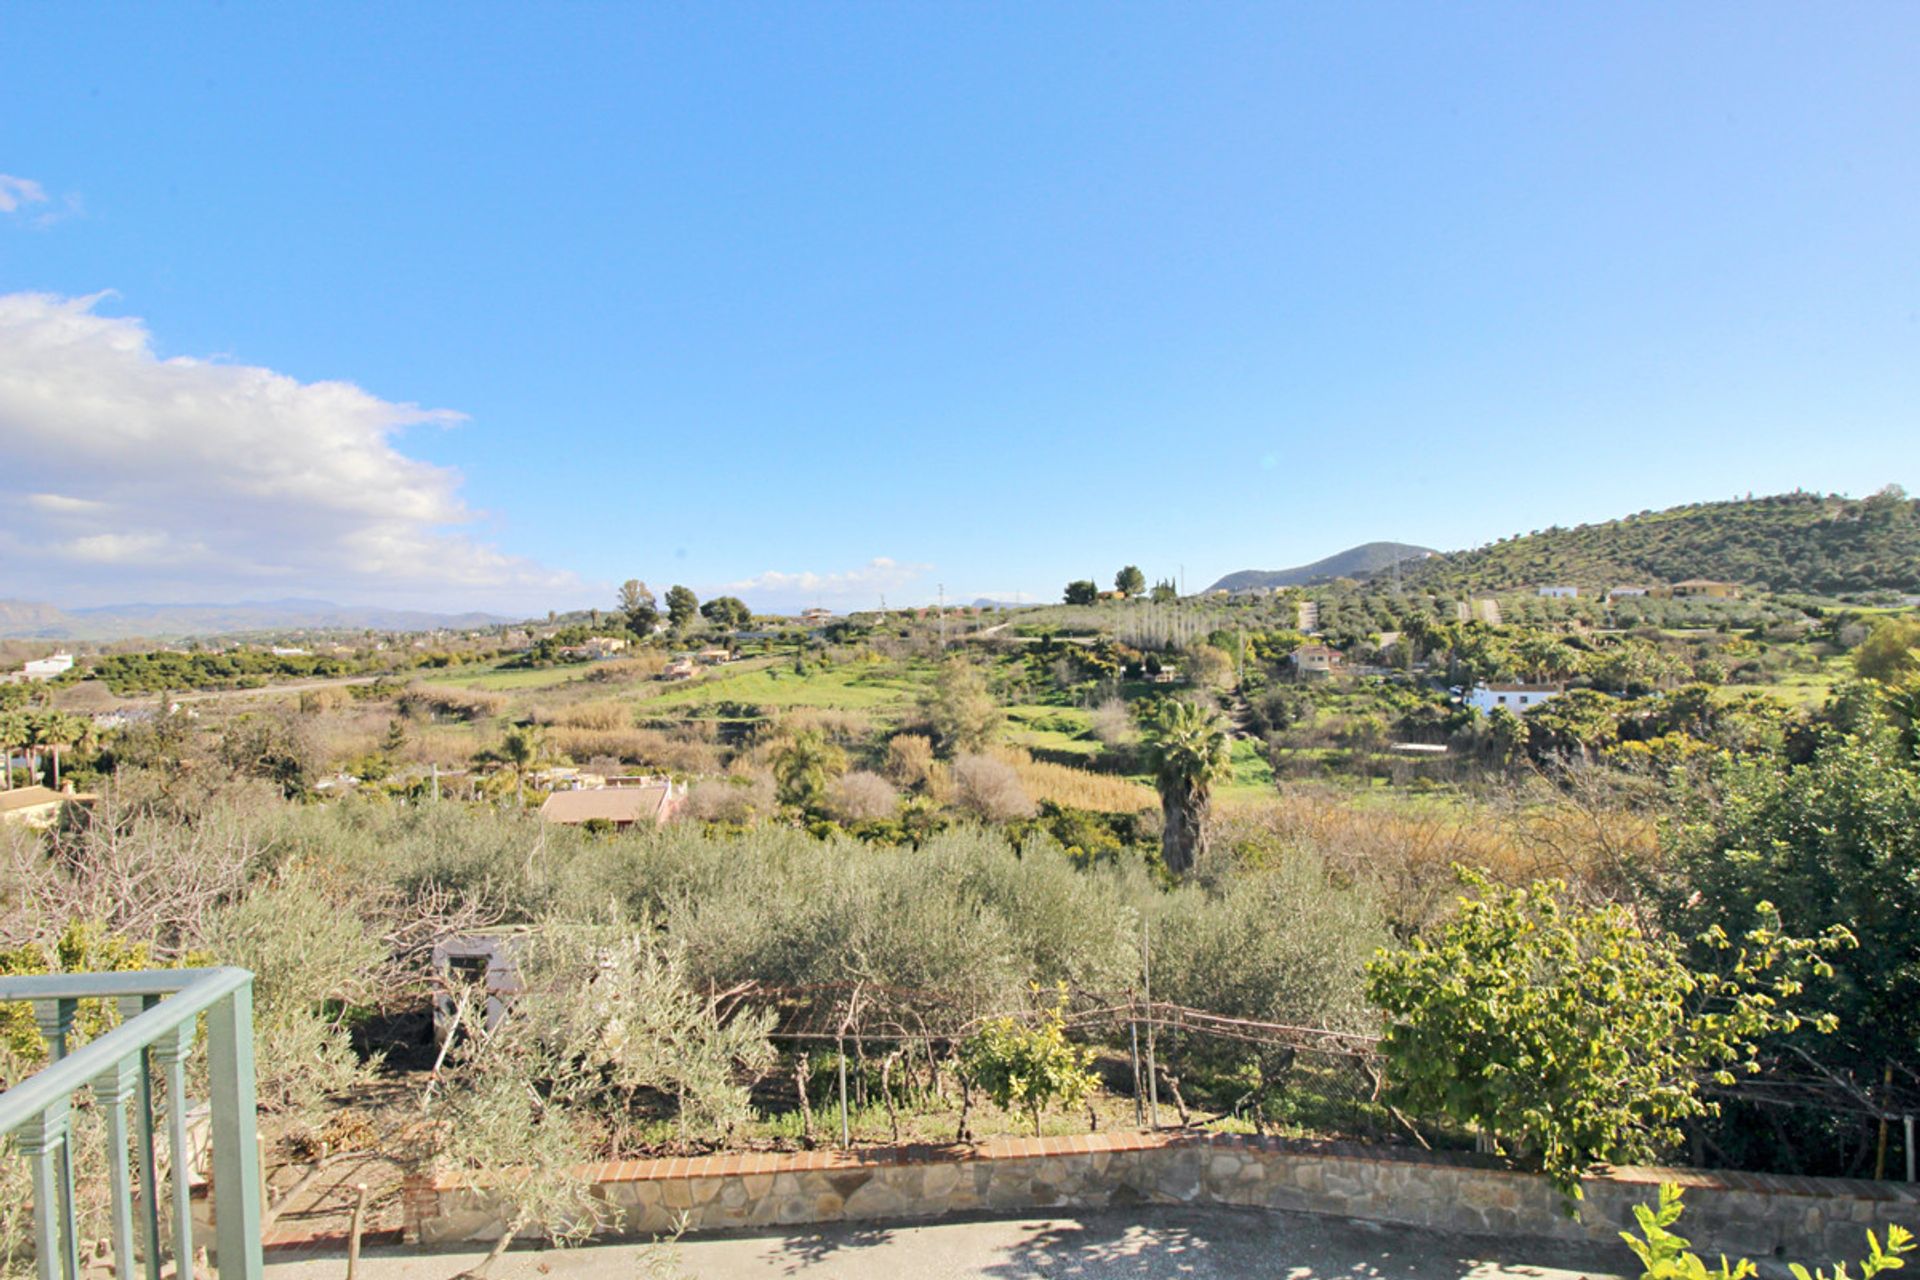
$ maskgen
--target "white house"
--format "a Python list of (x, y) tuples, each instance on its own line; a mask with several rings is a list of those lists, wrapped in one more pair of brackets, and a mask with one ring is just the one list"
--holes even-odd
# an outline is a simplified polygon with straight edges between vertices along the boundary
[(1578, 588), (1574, 586), (1558, 585), (1540, 586), (1537, 590), (1537, 596), (1555, 598), (1576, 598), (1578, 594)]
[(74, 665), (74, 657), (67, 653), (57, 653), (48, 657), (27, 662), (24, 667), (22, 674), (26, 680), (35, 681), (55, 679), (71, 670)]
[(1559, 684), (1498, 684), (1476, 683), (1466, 697), (1466, 703), (1483, 714), (1489, 713), (1496, 708), (1503, 708), (1518, 714), (1523, 714), (1564, 693), (1564, 686)]

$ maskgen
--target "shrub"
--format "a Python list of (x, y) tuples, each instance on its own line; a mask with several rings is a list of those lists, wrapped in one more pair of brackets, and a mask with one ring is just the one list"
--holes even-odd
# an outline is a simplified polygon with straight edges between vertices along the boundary
[(888, 741), (884, 769), (885, 775), (902, 787), (913, 787), (925, 781), (933, 759), (932, 741), (923, 735), (904, 733), (896, 735)]
[(1368, 1005), (1363, 977), (1365, 964), (1391, 938), (1372, 894), (1363, 889), (1335, 887), (1318, 858), (1301, 850), (1279, 854), (1261, 868), (1236, 871), (1207, 886), (1184, 887), (1164, 897), (1157, 915), (1153, 943), (1154, 993), (1176, 1003), (1254, 1020), (1355, 1031), (1374, 1031), (1378, 1021)]
[(403, 714), (427, 717), (442, 717), (465, 721), (489, 719), (506, 713), (509, 703), (507, 696), (496, 692), (451, 686), (442, 686), (417, 683), (407, 687), (398, 700), (398, 705)]
[(986, 821), (1005, 821), (1033, 816), (1037, 809), (1012, 766), (987, 756), (962, 755), (952, 763), (952, 780), (955, 806), (968, 815)]
[[(1434, 940), (1416, 939), (1411, 950), (1381, 954), (1368, 968), (1368, 996), (1392, 1019), (1382, 1045), (1394, 1091), (1416, 1114), (1442, 1115), (1480, 1131), (1542, 1171), (1567, 1195), (1577, 1200), (1581, 1175), (1591, 1162), (1648, 1163), (1681, 1138), (1679, 1122), (1718, 1110), (1699, 1094), (1703, 1076), (1730, 1086), (1734, 1070), (1757, 1071), (1756, 1039), (1801, 1025), (1787, 1004), (1800, 990), (1801, 969), (1827, 970), (1816, 952), (1845, 938), (1843, 931), (1820, 943), (1783, 937), (1770, 907), (1742, 941), (1726, 975), (1691, 970), (1667, 941), (1645, 935), (1626, 910), (1614, 904), (1587, 911), (1566, 905), (1564, 884), (1548, 881), (1522, 889), (1499, 889), (1470, 874), (1466, 882), (1480, 890)], [(1734, 943), (1720, 932), (1715, 945), (1724, 954)]]
[(352, 1050), (344, 1019), (349, 1007), (369, 999), (378, 988), (387, 955), (337, 889), (327, 892), (313, 873), (301, 869), (260, 888), (213, 918), (207, 944), (217, 961), (253, 971), (257, 1086), (262, 1105), (275, 1109), (302, 1111), (360, 1078), (361, 1067)]
[(880, 775), (865, 771), (854, 771), (835, 779), (828, 787), (827, 811), (839, 822), (849, 823), (890, 818), (898, 808), (899, 794), (896, 788)]
[(612, 730), (629, 727), (632, 717), (629, 705), (612, 699), (577, 703), (559, 709), (552, 714), (550, 722), (568, 728), (602, 730)]
[(1120, 747), (1136, 742), (1139, 736), (1137, 727), (1125, 702), (1118, 698), (1108, 698), (1095, 707), (1091, 714), (1091, 732), (1093, 737), (1107, 747)]
[(718, 779), (702, 779), (690, 784), (686, 808), (689, 816), (704, 822), (721, 822), (741, 826), (750, 825), (772, 813), (776, 805), (775, 789), (771, 776), (761, 773)]

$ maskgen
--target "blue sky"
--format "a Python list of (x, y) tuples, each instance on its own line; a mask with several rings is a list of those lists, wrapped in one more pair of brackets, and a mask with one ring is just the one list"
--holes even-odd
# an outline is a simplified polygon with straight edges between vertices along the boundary
[(622, 577), (739, 592), (763, 607), (1029, 595), (1133, 562), (1197, 588), (1229, 570), (1297, 564), (1371, 538), (1461, 548), (1513, 532), (1736, 493), (1920, 483), (1920, 5), (1270, 5), (9, 6), (0, 17), (0, 509), (0, 595), (67, 603), (302, 597), (516, 611), (607, 602)]

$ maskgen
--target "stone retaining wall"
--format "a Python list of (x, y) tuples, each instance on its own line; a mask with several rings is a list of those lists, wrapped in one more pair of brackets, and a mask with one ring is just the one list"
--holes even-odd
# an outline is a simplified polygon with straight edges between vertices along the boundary
[[(1920, 1230), (1920, 1192), (1908, 1184), (1661, 1169), (1619, 1169), (1588, 1182), (1577, 1219), (1542, 1176), (1512, 1172), (1485, 1158), (1394, 1148), (1221, 1135), (1121, 1133), (1045, 1139), (1004, 1139), (975, 1144), (734, 1155), (624, 1162), (582, 1169), (605, 1208), (605, 1233), (641, 1237), (670, 1231), (684, 1213), (688, 1231), (935, 1216), (966, 1211), (1089, 1208), (1135, 1203), (1214, 1204), (1280, 1209), (1455, 1231), (1549, 1238), (1619, 1247), (1617, 1232), (1633, 1225), (1632, 1206), (1654, 1201), (1659, 1183), (1672, 1180), (1688, 1188), (1683, 1230), (1698, 1251), (1813, 1261), (1862, 1255), (1865, 1230), (1894, 1222)], [(504, 1195), (443, 1177), (410, 1179), (406, 1191), (406, 1239), (425, 1244), (494, 1240), (502, 1228)]]

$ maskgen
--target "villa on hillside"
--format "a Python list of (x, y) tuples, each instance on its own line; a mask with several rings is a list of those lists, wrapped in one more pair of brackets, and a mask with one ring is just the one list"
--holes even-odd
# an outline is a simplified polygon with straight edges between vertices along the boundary
[(1290, 654), (1288, 659), (1298, 676), (1328, 676), (1344, 663), (1344, 658), (1339, 652), (1324, 644), (1308, 644), (1296, 649)]
[(1541, 597), (1556, 598), (1578, 598), (1578, 587), (1566, 585), (1549, 585), (1537, 588), (1537, 595)]
[(1475, 684), (1464, 700), (1467, 704), (1484, 715), (1499, 707), (1521, 715), (1564, 693), (1563, 684), (1483, 683)]

